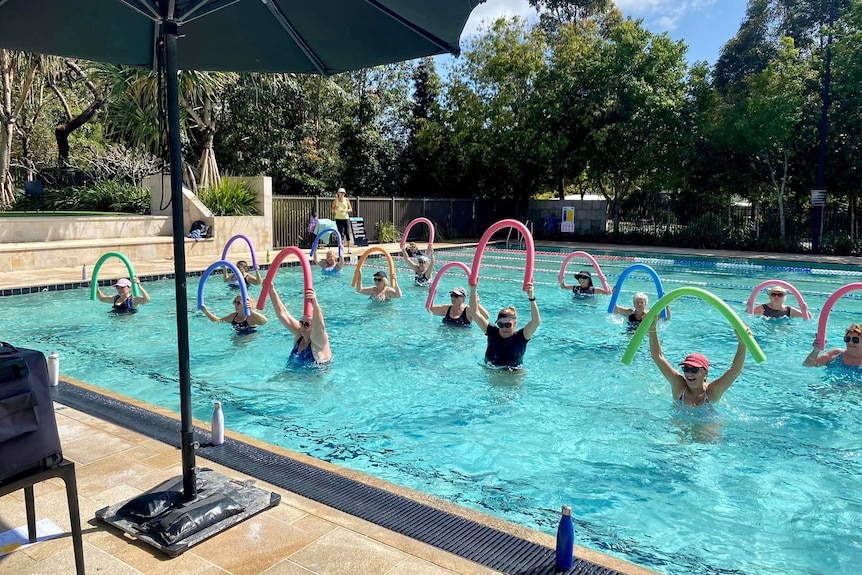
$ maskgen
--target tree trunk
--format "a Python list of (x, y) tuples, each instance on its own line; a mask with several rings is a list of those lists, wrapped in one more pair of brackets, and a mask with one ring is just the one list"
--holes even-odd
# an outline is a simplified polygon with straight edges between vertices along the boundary
[(10, 207), (14, 202), (14, 182), (10, 170), (13, 123), (4, 121), (0, 127), (0, 207), (5, 208)]

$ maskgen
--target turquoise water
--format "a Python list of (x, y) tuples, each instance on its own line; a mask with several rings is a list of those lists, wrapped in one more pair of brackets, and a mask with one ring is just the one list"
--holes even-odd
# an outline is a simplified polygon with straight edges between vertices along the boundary
[[(427, 291), (405, 283), (403, 300), (376, 306), (350, 289), (351, 267), (342, 278), (315, 278), (336, 358), (326, 369), (288, 371), (283, 367), (293, 341), (267, 306), (270, 323), (253, 336), (236, 339), (227, 325), (211, 323), (197, 311), (189, 317), (194, 416), (208, 421), (213, 400), (223, 400), (228, 428), (553, 534), (560, 505), (572, 504), (577, 542), (667, 574), (744, 573), (750, 575), (856, 574), (862, 564), (862, 385), (858, 371), (801, 368), (814, 336), (816, 321), (768, 321), (742, 313), (753, 285), (777, 277), (797, 286), (816, 315), (831, 292), (861, 277), (848, 271), (795, 269), (790, 263), (771, 270), (749, 263), (639, 259), (657, 269), (667, 290), (687, 284), (706, 288), (725, 300), (745, 318), (769, 359), (760, 365), (748, 358), (744, 372), (713, 411), (675, 408), (668, 385), (649, 359), (646, 343), (628, 368), (619, 362), (628, 341), (621, 319), (606, 315), (608, 296), (599, 296), (594, 304), (576, 302), (556, 285), (562, 254), (537, 254), (536, 294), (544, 322), (528, 347), (523, 373), (498, 373), (480, 366), (485, 341), (479, 330), (445, 329), (423, 309)], [(147, 284), (154, 301), (132, 317), (112, 317), (83, 290), (14, 296), (0, 300), (1, 339), (25, 347), (59, 351), (63, 374), (174, 410), (179, 409), (173, 280)], [(716, 375), (729, 366), (737, 342), (724, 317), (699, 299), (683, 298), (673, 304), (673, 319), (659, 330), (666, 357), (675, 361), (694, 350), (708, 354)], [(529, 308), (521, 291), (523, 254), (488, 250), (483, 259), (480, 288), (483, 303), (492, 311), (513, 302), (526, 323)], [(836, 347), (849, 323), (860, 322), (860, 292), (853, 292), (835, 305), (827, 336)], [(275, 283), (292, 311), (300, 309), (301, 276), (297, 269), (281, 269)], [(218, 316), (229, 314), (234, 293), (216, 280), (207, 289), (207, 305)], [(644, 290), (656, 301), (652, 280), (636, 272), (626, 282), (619, 302), (628, 305), (634, 292)], [(603, 257), (599, 260), (611, 283), (633, 260)], [(441, 281), (439, 304), (453, 286), (467, 284), (454, 270)], [(438, 252), (441, 260), (472, 261), (472, 251)], [(197, 278), (189, 279), (190, 310), (195, 308)], [(569, 274), (585, 266), (572, 262)], [(402, 263), (399, 277), (410, 277)]]

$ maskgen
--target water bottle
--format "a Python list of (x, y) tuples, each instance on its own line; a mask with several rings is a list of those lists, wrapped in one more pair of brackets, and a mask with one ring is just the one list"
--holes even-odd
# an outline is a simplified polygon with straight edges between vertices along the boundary
[(267, 264), (270, 263), (270, 252), (271, 251), (267, 250), (266, 255), (266, 262)]
[(211, 425), (211, 443), (216, 446), (224, 444), (224, 417), (220, 402), (216, 401), (214, 404), (214, 408)]
[(572, 568), (573, 564), (574, 531), (573, 522), (571, 516), (571, 507), (565, 504), (562, 508), (562, 513), (557, 532), (555, 559), (555, 565), (558, 570), (568, 570)]
[(82, 272), (81, 277), (82, 281), (86, 281), (87, 279), (87, 266), (85, 263), (82, 267)]
[(59, 356), (56, 351), (52, 351), (48, 357), (47, 363), (50, 386), (54, 387), (58, 386), (59, 380)]

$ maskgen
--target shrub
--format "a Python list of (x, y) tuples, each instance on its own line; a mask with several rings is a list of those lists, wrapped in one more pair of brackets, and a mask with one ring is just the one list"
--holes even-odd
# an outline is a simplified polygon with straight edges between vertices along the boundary
[(377, 241), (381, 243), (395, 243), (400, 242), (403, 233), (391, 222), (377, 222), (378, 236)]
[(244, 180), (236, 179), (223, 179), (218, 187), (202, 190), (198, 194), (199, 198), (215, 216), (236, 216), (257, 215), (256, 200), (256, 195)]
[[(75, 186), (64, 188), (47, 190), (42, 202), (42, 210), (109, 212), (140, 214), (150, 214), (150, 192), (132, 184), (113, 180), (107, 180), (88, 186)], [(23, 208), (24, 198), (22, 194), (16, 203), (16, 209)]]

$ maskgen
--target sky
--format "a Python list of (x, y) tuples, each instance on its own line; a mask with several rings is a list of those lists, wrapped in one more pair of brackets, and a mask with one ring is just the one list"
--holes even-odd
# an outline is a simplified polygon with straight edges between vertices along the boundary
[[(715, 63), (724, 44), (735, 35), (744, 16), (747, 0), (614, 0), (625, 16), (643, 20), (643, 25), (653, 33), (667, 32), (673, 40), (682, 40), (689, 46), (686, 58), (689, 63), (704, 60), (711, 64)], [(492, 21), (498, 17), (518, 15), (534, 21), (537, 17), (535, 11), (526, 0), (488, 0), (473, 11), (465, 27), (462, 39), (476, 32), (483, 21)]]

